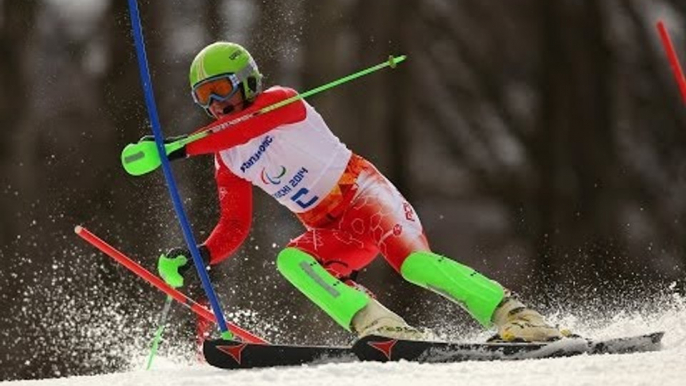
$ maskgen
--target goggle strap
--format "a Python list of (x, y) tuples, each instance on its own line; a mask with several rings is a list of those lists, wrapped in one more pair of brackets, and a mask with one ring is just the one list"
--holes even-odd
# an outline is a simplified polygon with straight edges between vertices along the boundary
[(247, 66), (246, 66), (241, 70), (235, 74), (234, 74), (238, 80), (239, 82), (243, 82), (247, 80), (257, 69), (257, 67), (253, 59), (251, 58)]

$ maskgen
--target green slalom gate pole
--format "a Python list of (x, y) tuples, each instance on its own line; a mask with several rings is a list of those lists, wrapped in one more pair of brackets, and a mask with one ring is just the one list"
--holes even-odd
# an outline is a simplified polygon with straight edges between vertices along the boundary
[[(387, 67), (394, 68), (400, 63), (406, 60), (407, 56), (403, 55), (396, 57), (391, 55), (387, 61), (352, 74), (281, 101), (263, 108), (250, 114), (243, 115), (238, 118), (219, 120), (199, 131), (180, 140), (165, 144), (165, 148), (167, 155), (191, 143), (253, 118), (267, 113), (353, 80), (372, 73)], [(151, 172), (158, 168), (161, 163), (156, 143), (152, 141), (145, 141), (127, 145), (123, 150), (121, 156), (122, 165), (128, 174), (138, 176)]]
[(158, 327), (155, 333), (151, 346), (146, 366), (146, 370), (150, 370), (154, 359), (157, 353), (162, 334), (166, 326), (166, 320), (170, 310), (173, 299), (171, 296), (167, 296), (164, 305), (163, 309), (158, 321)]

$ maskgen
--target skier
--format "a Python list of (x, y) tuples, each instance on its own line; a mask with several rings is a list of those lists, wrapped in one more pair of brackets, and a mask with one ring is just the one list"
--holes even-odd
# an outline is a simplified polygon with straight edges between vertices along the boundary
[[(252, 212), (252, 184), (259, 187), (295, 214), (307, 230), (287, 245), (276, 257), (278, 271), (307, 297), (345, 329), (362, 337), (372, 334), (397, 339), (424, 340), (427, 334), (407, 324), (402, 318), (379, 303), (372, 294), (355, 281), (356, 275), (380, 254), (407, 281), (433, 291), (460, 305), (485, 327), (497, 326), (496, 339), (504, 341), (550, 341), (563, 337), (559, 330), (547, 323), (539, 313), (525, 306), (498, 283), (455, 261), (431, 251), (416, 212), (393, 185), (368, 161), (351, 151), (333, 134), (317, 111), (303, 99), (242, 122), (232, 127), (191, 143), (169, 155), (171, 160), (204, 154), (213, 154), (221, 214), (217, 225), (199, 249), (206, 265), (216, 265), (235, 252), (250, 232)], [(263, 90), (262, 75), (249, 52), (236, 43), (217, 42), (206, 47), (197, 54), (190, 67), (190, 84), (194, 101), (216, 120), (235, 119), (298, 94), (292, 89), (276, 86)], [(159, 258), (158, 269), (162, 278), (173, 287), (183, 286), (185, 274), (194, 263), (187, 248), (174, 248)]]

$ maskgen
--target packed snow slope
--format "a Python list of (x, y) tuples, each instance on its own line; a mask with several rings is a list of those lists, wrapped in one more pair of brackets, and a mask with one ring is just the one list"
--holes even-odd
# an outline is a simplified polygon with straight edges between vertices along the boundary
[[(552, 316), (555, 322), (574, 327), (576, 331), (587, 336), (602, 338), (616, 337), (662, 330), (666, 332), (662, 351), (624, 355), (606, 355), (508, 362), (467, 362), (451, 364), (382, 363), (340, 363), (312, 366), (232, 371), (216, 369), (206, 365), (189, 366), (176, 363), (172, 358), (157, 358), (153, 371), (135, 370), (122, 373), (96, 376), (9, 382), (3, 383), (11, 386), (106, 385), (177, 386), (230, 384), (243, 386), (290, 385), (352, 385), (357, 386), (400, 385), (475, 385), (482, 386), (501, 385), (516, 386), (555, 385), (661, 385), (686, 385), (686, 304), (683, 297), (675, 295), (659, 312), (639, 311), (615, 315), (611, 320), (599, 321), (589, 317), (582, 320), (571, 317)], [(135, 358), (133, 366), (138, 367), (146, 361), (142, 358)], [(484, 336), (471, 336), (470, 340), (478, 340)]]

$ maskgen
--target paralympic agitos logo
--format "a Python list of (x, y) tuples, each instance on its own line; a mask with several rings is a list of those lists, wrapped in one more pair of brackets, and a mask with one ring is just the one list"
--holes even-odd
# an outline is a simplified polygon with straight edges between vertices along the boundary
[(279, 173), (275, 175), (271, 175), (267, 172), (266, 168), (263, 168), (261, 172), (261, 178), (262, 182), (266, 185), (273, 184), (273, 185), (277, 185), (281, 184), (282, 180), (282, 177), (287, 173), (287, 169), (283, 166), (281, 166)]
[(259, 161), (259, 160), (266, 151), (270, 145), (273, 141), (272, 137), (268, 135), (264, 139), (255, 153), (247, 160), (241, 165), (241, 172), (245, 173), (248, 169), (252, 167), (255, 163)]

